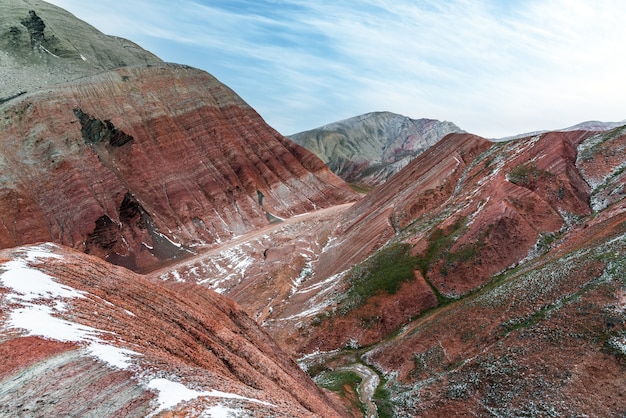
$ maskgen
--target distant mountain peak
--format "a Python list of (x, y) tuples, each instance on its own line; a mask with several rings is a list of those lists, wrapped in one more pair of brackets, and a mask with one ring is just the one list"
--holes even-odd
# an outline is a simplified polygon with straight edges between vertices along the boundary
[(316, 129), (292, 135), (291, 139), (313, 152), (325, 162), (337, 174), (348, 182), (372, 186), (380, 185), (405, 166), (414, 158), (448, 134), (454, 132), (464, 132), (451, 122), (444, 122), (433, 119), (413, 119), (406, 116), (385, 111), (378, 111), (364, 114), (325, 125)]
[[(626, 125), (626, 120), (619, 122), (605, 122), (592, 120), (579, 123), (570, 127), (552, 130), (554, 132), (566, 132), (579, 130), (588, 131), (595, 131), (600, 132), (609, 130)], [(549, 130), (541, 130), (539, 131), (533, 131), (501, 138), (493, 139), (493, 141), (500, 142), (535, 136), (550, 132)]]

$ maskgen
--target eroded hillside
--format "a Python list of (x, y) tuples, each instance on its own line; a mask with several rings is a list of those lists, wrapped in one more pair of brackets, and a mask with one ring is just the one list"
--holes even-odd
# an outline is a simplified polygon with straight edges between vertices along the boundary
[(280, 135), (266, 124), (259, 115), (233, 92), (207, 73), (184, 66), (163, 64), (150, 66), (127, 67), (40, 92), (25, 94), (1, 106), (0, 163), (0, 248), (44, 241), (50, 241), (74, 247), (135, 270), (148, 270), (166, 260), (190, 255), (197, 246), (219, 243), (268, 224), (278, 217), (286, 217), (356, 199), (355, 194), (314, 155)]
[[(230, 414), (248, 416), (623, 416), (626, 412), (624, 377), (626, 370), (626, 201), (626, 126), (599, 133), (590, 129), (543, 133), (496, 143), (464, 132), (443, 136), (435, 120), (414, 125), (391, 114), (357, 129), (367, 147), (366, 157), (341, 129), (313, 141), (322, 150), (344, 145), (333, 168), (376, 187), (362, 199), (312, 153), (277, 133), (243, 100), (207, 72), (163, 62), (130, 42), (106, 36), (59, 9), (36, 0), (11, 0), (2, 3), (0, 65), (8, 75), (0, 93), (0, 248), (0, 354), (7, 360), (0, 365), (0, 413), (8, 415), (93, 416), (205, 416)], [(396, 132), (426, 130), (431, 141), (424, 145), (413, 135), (382, 139), (388, 121)]]
[[(623, 271), (625, 214), (623, 149), (626, 130), (621, 128), (602, 133), (586, 131), (552, 132), (498, 144), (467, 134), (448, 136), (383, 185), (350, 207), (338, 209), (336, 222), (304, 223), (290, 232), (278, 226), (256, 243), (240, 242), (235, 253), (222, 262), (223, 254), (206, 257), (200, 264), (160, 276), (164, 279), (198, 279), (192, 274), (209, 270), (216, 281), (202, 277), (205, 285), (229, 283), (220, 290), (241, 302), (289, 352), (301, 357), (301, 363), (323, 385), (339, 391), (347, 399), (358, 400), (354, 383), (365, 379), (365, 375), (350, 375), (354, 364), (367, 365), (380, 374), (378, 405), (383, 414), (428, 416), (495, 413), (500, 414), (590, 414), (599, 399), (579, 400), (575, 394), (589, 392), (588, 384), (597, 389), (609, 417), (626, 410), (619, 377), (624, 371)], [(272, 264), (276, 270), (267, 270), (267, 254), (298, 248), (299, 263)], [(253, 294), (265, 295), (280, 285), (286, 289), (279, 298), (275, 294), (254, 300)], [(294, 245), (305, 224), (309, 235), (304, 244)], [(245, 274), (237, 275), (237, 260), (245, 261)], [(613, 371), (595, 377), (594, 370), (606, 368)], [(578, 355), (558, 351), (567, 346)], [(518, 372), (530, 373), (520, 383)], [(543, 354), (541, 369), (534, 365)], [(571, 376), (558, 382), (556, 376)]]
[(229, 299), (195, 285), (155, 283), (125, 269), (73, 250), (52, 244), (22, 247), (0, 252), (0, 319), (3, 331), (0, 348), (5, 360), (0, 365), (0, 414), (7, 416), (202, 416), (232, 413), (240, 415), (300, 417), (341, 415), (341, 409), (333, 410), (333, 404), (254, 322)]

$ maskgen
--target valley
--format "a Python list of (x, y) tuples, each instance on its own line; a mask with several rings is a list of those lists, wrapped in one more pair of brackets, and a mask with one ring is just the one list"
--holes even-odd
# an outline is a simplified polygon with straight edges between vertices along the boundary
[(494, 141), (466, 132), (450, 122), (410, 118), (388, 112), (372, 112), (287, 138), (268, 125), (248, 103), (210, 74), (185, 65), (166, 63), (131, 42), (105, 35), (65, 11), (41, 1), (7, 0), (0, 4), (3, 16), (0, 69), (9, 76), (0, 96), (0, 416), (188, 417), (237, 416), (287, 417), (624, 416), (626, 408), (626, 124), (593, 122)]

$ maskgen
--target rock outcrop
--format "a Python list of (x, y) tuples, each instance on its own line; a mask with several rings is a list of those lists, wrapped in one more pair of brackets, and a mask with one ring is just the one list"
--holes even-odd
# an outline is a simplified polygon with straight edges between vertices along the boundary
[(164, 416), (224, 416), (230, 411), (238, 416), (319, 417), (343, 416), (342, 407), (336, 407), (277, 345), (232, 301), (202, 287), (186, 284), (156, 284), (128, 270), (59, 245), (45, 244), (0, 251), (0, 352), (6, 361), (0, 362), (0, 416), (114, 416), (123, 417)]
[(312, 151), (326, 163), (332, 171), (348, 182), (372, 188), (381, 184), (404, 167), (412, 160), (449, 133), (463, 131), (452, 123), (429, 119), (414, 119), (388, 112), (374, 112), (326, 125), (322, 127), (289, 136), (297, 143)]
[(189, 254), (194, 246), (219, 243), (269, 223), (273, 220), (352, 200), (357, 196), (314, 155), (280, 135), (266, 124), (259, 115), (233, 92), (206, 72), (170, 63), (119, 69), (39, 92), (25, 94), (1, 106), (0, 167), (0, 247), (6, 248), (35, 242), (50, 241), (80, 249), (136, 270), (152, 269), (161, 261)]

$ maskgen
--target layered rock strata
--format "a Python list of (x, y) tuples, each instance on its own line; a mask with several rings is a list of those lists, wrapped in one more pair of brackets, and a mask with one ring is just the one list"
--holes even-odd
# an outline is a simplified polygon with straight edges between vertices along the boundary
[(182, 284), (156, 284), (128, 270), (61, 246), (47, 244), (0, 251), (0, 320), (1, 324), (0, 351), (8, 361), (0, 362), (0, 414), (8, 416), (224, 416), (229, 413), (248, 416), (306, 417), (343, 416), (343, 408), (335, 406), (276, 344), (232, 301), (202, 287)]
[(198, 245), (219, 243), (279, 219), (355, 199), (355, 194), (314, 155), (280, 135), (266, 124), (259, 115), (233, 92), (207, 73), (184, 66), (164, 64), (120, 69), (40, 92), (23, 95), (1, 105), (0, 166), (0, 247), (4, 248), (42, 241), (52, 241), (78, 248), (134, 270), (145, 270), (157, 266), (161, 261), (189, 254)]

